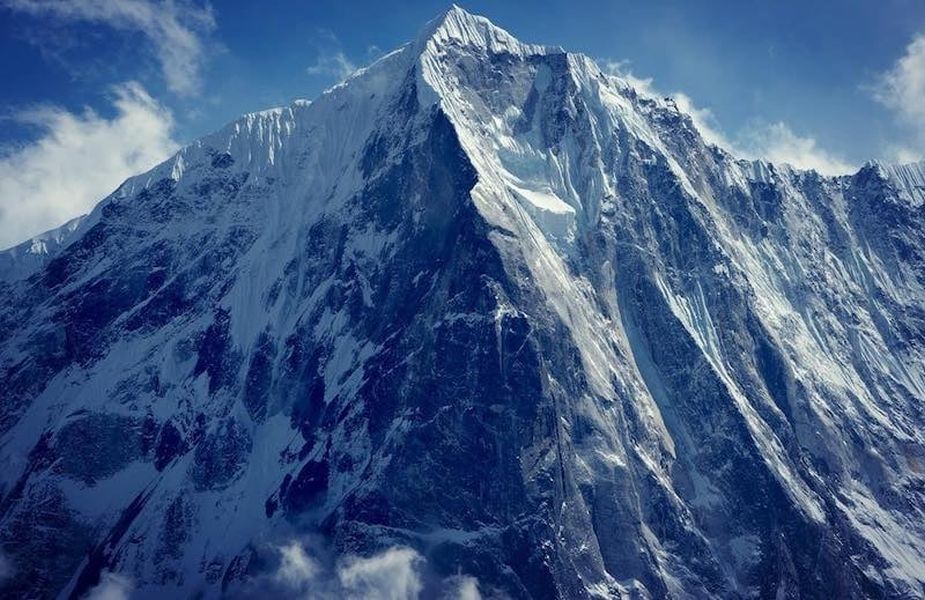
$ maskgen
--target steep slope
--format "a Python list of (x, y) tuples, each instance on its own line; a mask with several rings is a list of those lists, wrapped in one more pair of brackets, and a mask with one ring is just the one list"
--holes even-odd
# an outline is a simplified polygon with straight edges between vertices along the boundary
[(644, 97), (582, 56), (520, 42), (490, 23), (454, 7), (408, 44), (311, 102), (246, 116), (121, 187), (71, 230), (30, 259), (23, 247), (0, 256), (0, 374), (2, 378), (0, 542), (16, 571), (5, 592), (81, 596), (108, 570), (131, 578), (140, 596), (248, 594), (272, 565), (270, 548), (310, 534), (337, 555), (368, 555), (397, 545), (417, 549), (432, 572), (424, 594), (438, 595), (450, 575), (473, 574), (483, 595), (522, 597), (925, 597), (925, 288), (925, 230), (921, 166), (867, 165), (854, 175), (836, 178), (738, 159), (704, 143), (691, 121), (671, 101)]

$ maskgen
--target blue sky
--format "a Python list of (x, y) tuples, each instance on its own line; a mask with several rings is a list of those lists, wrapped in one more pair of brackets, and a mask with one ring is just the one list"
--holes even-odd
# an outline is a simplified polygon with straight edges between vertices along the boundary
[[(315, 1), (205, 2), (193, 0), (0, 0), (0, 151), (0, 248), (83, 213), (128, 175), (151, 166), (180, 146), (244, 113), (315, 96), (353, 69), (412, 38), (424, 23), (447, 8), (448, 2)], [(871, 157), (899, 162), (921, 158), (925, 149), (925, 3), (921, 0), (844, 0), (838, 1), (548, 0), (536, 2), (461, 2), (462, 8), (488, 17), (524, 41), (557, 45), (580, 52), (662, 94), (676, 96), (711, 139), (743, 155), (759, 156), (834, 173), (853, 169)]]

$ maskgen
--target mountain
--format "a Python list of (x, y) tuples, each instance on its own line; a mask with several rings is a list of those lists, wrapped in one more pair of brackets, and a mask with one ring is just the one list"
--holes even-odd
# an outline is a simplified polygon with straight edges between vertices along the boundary
[(486, 20), (455, 7), (425, 27), (419, 37), (311, 101), (245, 116), (125, 183), (73, 226), (0, 254), (0, 538), (7, 574), (2, 590), (9, 597), (75, 597), (116, 582), (138, 597), (261, 597), (263, 592), (386, 596), (373, 584), (403, 585), (396, 595), (533, 598), (925, 598), (925, 165), (869, 165), (839, 178), (736, 157), (706, 142), (672, 100), (647, 97), (580, 54), (522, 43)]

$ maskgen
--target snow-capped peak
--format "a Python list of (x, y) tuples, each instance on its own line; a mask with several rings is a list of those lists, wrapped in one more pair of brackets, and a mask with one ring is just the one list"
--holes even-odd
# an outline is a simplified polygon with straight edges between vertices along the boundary
[(674, 103), (640, 96), (582, 55), (522, 43), (488, 21), (454, 6), (408, 43), (307, 103), (246, 115), (121, 186), (83, 220), (0, 255), (0, 545), (14, 575), (0, 582), (0, 597), (81, 596), (107, 573), (130, 576), (140, 596), (273, 596), (278, 548), (289, 536), (322, 542), (322, 553), (369, 556), (395, 543), (421, 552), (429, 571), (451, 583), (471, 573), (490, 595), (518, 597), (925, 597), (925, 497), (925, 429), (920, 408), (925, 394), (925, 225), (921, 209), (894, 199), (923, 190), (924, 165), (878, 166), (874, 176), (828, 178), (734, 158), (708, 147)]
[(446, 12), (429, 22), (420, 32), (417, 38), (416, 47), (423, 52), (429, 47), (450, 43), (484, 48), (494, 53), (504, 52), (521, 55), (546, 53), (548, 49), (543, 46), (524, 44), (505, 30), (495, 25), (485, 17), (474, 15), (453, 4)]

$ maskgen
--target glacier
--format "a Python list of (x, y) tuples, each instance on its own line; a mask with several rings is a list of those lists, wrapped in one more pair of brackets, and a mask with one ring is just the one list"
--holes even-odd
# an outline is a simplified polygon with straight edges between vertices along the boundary
[(485, 598), (925, 598), (925, 164), (866, 163), (857, 173), (836, 177), (738, 157), (705, 142), (691, 120), (670, 98), (653, 98), (579, 54), (521, 42), (490, 22), (455, 6), (423, 28), (418, 37), (312, 100), (244, 116), (121, 185), (88, 215), (0, 254), (0, 549), (11, 569), (0, 590), (10, 597), (80, 597), (104, 581), (130, 582), (133, 597), (256, 597), (295, 541), (344, 572), (389, 551), (426, 567), (404, 594), (438, 598), (454, 585)]

